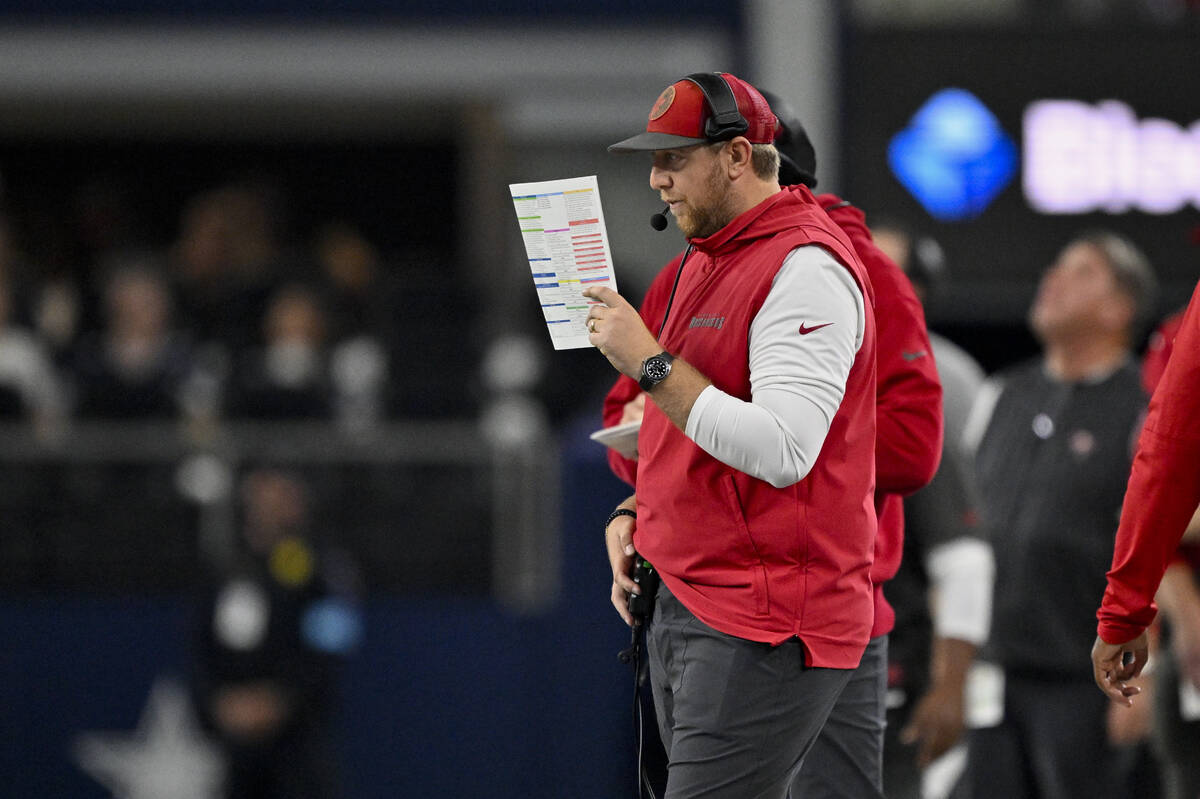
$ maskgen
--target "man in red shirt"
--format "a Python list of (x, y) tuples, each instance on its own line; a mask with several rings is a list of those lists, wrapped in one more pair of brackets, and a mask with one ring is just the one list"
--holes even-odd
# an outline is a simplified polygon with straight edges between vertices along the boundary
[[(873, 244), (861, 211), (835, 195), (825, 193), (814, 198), (850, 239), (865, 268), (874, 294), (873, 308), (879, 335), (877, 341), (876, 488), (873, 502), (879, 520), (871, 575), (875, 613), (870, 644), (792, 786), (792, 795), (865, 797), (882, 796), (882, 757), (887, 685), (887, 637), (896, 616), (883, 595), (883, 584), (897, 573), (902, 553), (904, 521), (901, 498), (927, 484), (938, 467), (942, 438), (941, 390), (920, 302), (903, 272)], [(780, 122), (776, 143), (781, 155), (780, 184), (815, 187), (815, 155), (800, 122), (779, 98), (763, 92)], [(634, 380), (620, 376), (605, 399), (604, 420), (606, 427), (635, 418), (644, 395)], [(675, 271), (667, 267), (656, 277), (640, 309), (646, 321), (662, 317)], [(609, 463), (619, 478), (634, 484), (638, 464), (610, 450)]]
[(1091, 653), (1096, 684), (1113, 700), (1129, 706), (1139, 689), (1127, 682), (1140, 674), (1149, 656), (1146, 630), (1156, 614), (1154, 595), (1167, 567), (1173, 559), (1183, 533), (1200, 503), (1200, 415), (1195, 412), (1200, 396), (1200, 288), (1198, 284), (1176, 335), (1174, 350), (1152, 397), (1131, 470), (1122, 510), (1108, 582), (1098, 614), (1098, 635)]
[(777, 120), (757, 90), (730, 74), (697, 73), (668, 86), (651, 111), (646, 131), (609, 149), (652, 153), (651, 187), (658, 191), (690, 245), (670, 266), (676, 278), (666, 295), (663, 318), (645, 321), (625, 299), (606, 287), (588, 288), (590, 340), (625, 377), (636, 379), (648, 397), (639, 435), (635, 492), (608, 521), (606, 539), (613, 575), (612, 603), (629, 624), (626, 596), (639, 590), (629, 577), (634, 551), (653, 564), (663, 580), (647, 630), (650, 672), (660, 729), (670, 762), (666, 796), (785, 796), (786, 787), (866, 648), (874, 619), (870, 573), (874, 543), (875, 329), (869, 282), (850, 241), (803, 187), (780, 188), (774, 138)]

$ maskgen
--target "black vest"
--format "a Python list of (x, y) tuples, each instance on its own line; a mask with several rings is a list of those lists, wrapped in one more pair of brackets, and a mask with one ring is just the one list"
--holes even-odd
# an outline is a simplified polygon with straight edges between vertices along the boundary
[(1090, 651), (1095, 635), (1095, 614), (1105, 587), (1121, 505), (1130, 470), (1135, 433), (1146, 404), (1137, 367), (1131, 362), (1097, 382), (1061, 383), (1046, 375), (1040, 360), (1005, 372), (1003, 387), (975, 460), (985, 525), (994, 547), (997, 566), (992, 634), (984, 655), (1014, 671), (1069, 674), (1091, 680)]

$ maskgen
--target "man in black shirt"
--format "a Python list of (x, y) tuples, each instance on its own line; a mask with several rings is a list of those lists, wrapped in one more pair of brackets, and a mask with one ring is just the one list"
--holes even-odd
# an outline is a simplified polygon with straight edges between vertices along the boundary
[(1117, 756), (1107, 743), (1104, 720), (1108, 701), (1094, 690), (1088, 659), (1094, 632), (1094, 607), (1103, 590), (1136, 435), (1146, 402), (1131, 350), (1138, 326), (1151, 311), (1154, 278), (1144, 257), (1130, 242), (1109, 232), (1095, 232), (1070, 242), (1044, 276), (1029, 315), (1030, 325), (1045, 349), (1041, 357), (1003, 372), (980, 394), (968, 432), (982, 430), (975, 459), (985, 525), (992, 538), (996, 562), (992, 631), (982, 657), (992, 665), (972, 695), (974, 728), (970, 735), (966, 782), (973, 796), (1036, 796), (1046, 799), (1109, 796), (1117, 780)]
[(340, 666), (362, 637), (357, 568), (342, 553), (317, 544), (313, 537), (310, 489), (300, 476), (272, 466), (252, 469), (242, 480), (242, 546), (236, 556), (214, 574), (201, 602), (196, 634), (196, 664), (193, 687), (201, 716), (226, 755), (229, 767), (227, 790), (230, 799), (333, 799), (340, 796), (333, 736)]

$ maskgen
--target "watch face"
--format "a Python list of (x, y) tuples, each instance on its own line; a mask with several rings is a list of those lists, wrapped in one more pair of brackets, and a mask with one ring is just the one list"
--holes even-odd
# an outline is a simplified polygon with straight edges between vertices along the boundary
[(656, 356), (648, 359), (645, 363), (644, 368), (645, 375), (649, 380), (657, 382), (663, 380), (670, 373), (670, 365), (665, 359)]

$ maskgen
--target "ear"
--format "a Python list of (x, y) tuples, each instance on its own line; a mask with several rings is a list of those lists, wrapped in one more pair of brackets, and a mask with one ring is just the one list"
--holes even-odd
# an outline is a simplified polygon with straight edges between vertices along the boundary
[(743, 174), (752, 169), (751, 159), (752, 153), (752, 145), (745, 137), (739, 136), (732, 139), (725, 150), (728, 159), (727, 167), (730, 178), (736, 180)]

